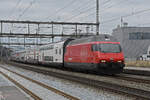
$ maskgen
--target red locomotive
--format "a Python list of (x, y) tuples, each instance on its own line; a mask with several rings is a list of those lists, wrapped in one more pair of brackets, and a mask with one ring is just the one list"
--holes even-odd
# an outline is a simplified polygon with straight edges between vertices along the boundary
[(124, 61), (124, 56), (119, 42), (115, 41), (117, 40), (112, 37), (113, 36), (107, 35), (102, 35), (98, 36), (95, 36), (87, 38), (79, 39), (71, 41), (66, 48), (65, 54), (64, 57), (65, 66), (68, 67), (77, 68), (83, 70), (95, 70), (99, 72), (111, 74), (114, 74), (119, 73), (123, 71), (123, 67), (125, 66)]

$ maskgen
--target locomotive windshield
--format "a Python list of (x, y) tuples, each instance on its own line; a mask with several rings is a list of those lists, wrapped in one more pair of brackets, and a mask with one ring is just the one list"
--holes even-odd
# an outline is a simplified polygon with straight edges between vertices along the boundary
[(121, 46), (118, 44), (105, 43), (103, 44), (97, 44), (92, 46), (92, 50), (95, 51), (99, 51), (105, 53), (120, 53), (121, 51)]

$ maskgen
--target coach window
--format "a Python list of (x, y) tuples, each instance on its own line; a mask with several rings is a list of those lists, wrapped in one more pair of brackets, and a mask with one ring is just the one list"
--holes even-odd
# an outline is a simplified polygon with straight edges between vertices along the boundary
[(59, 49), (59, 53), (61, 56), (61, 49)]
[(57, 48), (55, 52), (57, 55)]
[(51, 61), (53, 61), (53, 55), (51, 58)]

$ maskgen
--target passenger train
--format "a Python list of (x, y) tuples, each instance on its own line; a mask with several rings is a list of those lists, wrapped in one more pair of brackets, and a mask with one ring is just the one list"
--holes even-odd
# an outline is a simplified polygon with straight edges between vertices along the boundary
[(100, 34), (102, 35), (88, 37), (77, 39), (68, 39), (60, 42), (52, 43), (41, 46), (27, 50), (22, 51), (20, 52), (16, 52), (12, 54), (12, 58), (14, 61), (26, 63), (38, 64), (47, 65), (55, 67), (68, 68), (84, 70), (89, 70), (96, 71), (101, 73), (112, 74), (117, 74), (122, 72), (125, 65), (124, 62), (124, 56), (119, 42), (113, 37), (109, 35), (104, 34)]

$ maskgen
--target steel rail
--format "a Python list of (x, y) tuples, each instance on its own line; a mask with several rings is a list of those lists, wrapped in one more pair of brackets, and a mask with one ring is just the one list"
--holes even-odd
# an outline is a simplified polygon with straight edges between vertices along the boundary
[(2, 66), (0, 66), (1, 67), (6, 70), (19, 76), (32, 82), (38, 84), (38, 85), (43, 87), (49, 90), (54, 92), (55, 93), (60, 95), (70, 100), (81, 100), (79, 98), (72, 96), (66, 93), (54, 88), (44, 84), (38, 81), (34, 80), (30, 78), (20, 74), (16, 72), (12, 71), (9, 69)]
[(10, 77), (4, 73), (0, 71), (0, 73), (10, 81), (20, 88), (29, 95), (35, 100), (43, 100), (41, 98), (26, 88), (22, 85), (16, 81), (14, 80)]
[(137, 75), (146, 76), (150, 76), (150, 71), (144, 70), (140, 70), (128, 69), (124, 69), (123, 73), (126, 74)]
[(77, 82), (83, 84), (89, 85), (94, 87), (108, 90), (116, 93), (129, 95), (132, 96), (137, 97), (139, 99), (144, 100), (142, 99), (146, 100), (150, 100), (150, 91), (148, 91), (140, 89), (129, 87), (117, 84), (112, 84), (114, 83), (107, 82), (91, 79), (86, 78), (78, 76), (74, 76), (73, 74), (68, 75), (63, 73), (56, 72), (42, 68), (42, 69), (38, 67), (34, 67), (36, 66), (32, 67), (31, 65), (20, 64), (16, 64), (15, 62), (14, 66), (23, 68), (28, 70), (33, 71), (47, 75), (48, 75), (60, 78), (63, 79), (61, 78)]
[(115, 77), (111, 77), (111, 78), (115, 78), (124, 80), (136, 82), (141, 83), (150, 84), (150, 80), (146, 79), (144, 79), (133, 77), (128, 76), (116, 75)]

